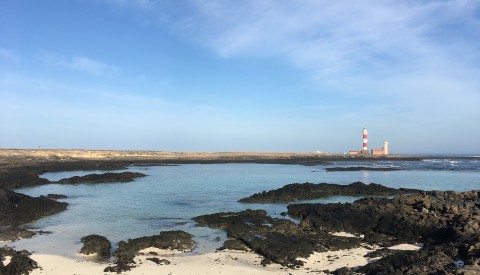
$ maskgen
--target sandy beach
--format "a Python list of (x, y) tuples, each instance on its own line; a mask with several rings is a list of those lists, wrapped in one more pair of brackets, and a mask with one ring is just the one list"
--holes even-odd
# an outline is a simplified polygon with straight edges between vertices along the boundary
[[(362, 266), (368, 263), (368, 259), (364, 255), (375, 250), (362, 247), (353, 249), (331, 252), (315, 253), (307, 259), (302, 260), (306, 262), (303, 267), (296, 269), (285, 268), (278, 264), (272, 264), (265, 266), (259, 265), (262, 257), (252, 252), (226, 251), (213, 252), (199, 255), (183, 255), (179, 252), (163, 251), (154, 248), (142, 250), (142, 255), (136, 256), (135, 261), (140, 264), (131, 270), (121, 274), (137, 275), (146, 274), (196, 274), (200, 275), (221, 274), (233, 275), (238, 274), (290, 274), (294, 275), (311, 274), (325, 274), (325, 270), (333, 271), (342, 267), (353, 267)], [(101, 274), (107, 264), (97, 263), (87, 260), (91, 256), (82, 261), (54, 255), (32, 254), (31, 258), (38, 262), (40, 268), (33, 271), (31, 275), (56, 275), (73, 274), (80, 275)], [(158, 264), (146, 259), (153, 257), (167, 260), (170, 264)], [(396, 246), (396, 249), (405, 250), (419, 249), (419, 246), (409, 245)], [(149, 255), (149, 251), (154, 251), (158, 256)]]
[[(342, 267), (355, 268), (365, 265), (376, 258), (368, 258), (367, 254), (381, 248), (377, 246), (370, 246), (366, 244), (358, 248), (335, 251), (316, 252), (306, 259), (298, 258), (304, 262), (304, 266), (293, 269), (282, 266), (278, 264), (260, 265), (263, 257), (253, 252), (226, 250), (203, 253), (185, 252), (174, 250), (159, 249), (153, 247), (140, 250), (134, 260), (137, 264), (132, 270), (120, 273), (128, 275), (169, 274), (195, 274), (200, 275), (223, 274), (229, 275), (240, 274), (256, 274), (260, 275), (281, 274), (301, 275), (306, 274), (329, 274), (325, 271), (332, 272)], [(96, 261), (96, 255), (84, 255), (77, 252), (76, 259), (58, 255), (51, 255), (32, 252), (31, 258), (37, 262), (39, 268), (33, 270), (30, 275), (59, 275), (72, 274), (81, 275), (102, 274), (107, 266), (111, 266), (111, 263)], [(422, 244), (401, 244), (388, 248), (395, 250), (412, 251), (421, 249)], [(330, 234), (337, 236), (354, 237), (354, 235), (344, 232), (336, 232)], [(12, 257), (6, 257), (3, 262), (4, 266), (8, 264)], [(158, 264), (148, 259), (156, 258), (163, 262)], [(3, 245), (8, 244), (2, 241)]]

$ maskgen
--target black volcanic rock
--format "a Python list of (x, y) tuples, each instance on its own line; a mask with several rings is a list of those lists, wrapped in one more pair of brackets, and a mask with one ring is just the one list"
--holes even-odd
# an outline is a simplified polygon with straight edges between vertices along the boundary
[(51, 215), (65, 210), (67, 206), (67, 203), (54, 201), (45, 197), (33, 197), (8, 190), (0, 189), (0, 225), (14, 225), (14, 226), (30, 222), (45, 216)]
[(301, 257), (305, 258), (311, 255), (315, 251), (337, 250), (359, 246), (360, 239), (333, 236), (325, 233), (317, 232), (302, 232), (295, 223), (289, 220), (283, 219), (277, 219), (267, 216), (266, 211), (260, 210), (246, 210), (239, 212), (226, 212), (200, 216), (193, 218), (197, 223), (197, 226), (207, 226), (213, 228), (225, 230), (230, 239), (226, 241), (221, 249), (227, 249), (252, 250), (264, 257), (262, 264), (268, 264), (272, 262), (278, 263), (284, 266), (293, 267), (303, 265), (297, 258)]
[(57, 183), (69, 184), (86, 183), (101, 183), (122, 182), (128, 182), (132, 181), (138, 177), (143, 177), (147, 175), (137, 172), (131, 172), (113, 173), (109, 172), (102, 174), (91, 174), (83, 176), (76, 176), (69, 178), (59, 180)]
[(162, 249), (166, 249), (186, 251), (190, 250), (194, 247), (195, 243), (192, 239), (193, 235), (182, 231), (163, 231), (158, 235), (129, 239), (127, 242), (123, 241), (118, 242), (118, 247), (113, 254), (117, 258), (113, 266), (105, 268), (104, 272), (116, 272), (118, 273), (130, 270), (135, 267), (134, 257), (137, 255), (140, 250), (152, 247)]
[(9, 227), (7, 228), (0, 228), (0, 242), (7, 241), (14, 241), (27, 238), (31, 238), (32, 236), (36, 235), (36, 232), (16, 227)]
[(353, 203), (339, 204), (303, 204), (289, 205), (288, 210), (289, 215), (300, 218), (300, 228), (304, 231), (322, 232), (326, 230), (343, 231), (365, 234), (364, 241), (388, 246), (400, 243), (424, 243), (424, 247), (418, 251), (399, 252), (362, 267), (359, 271), (366, 274), (449, 274), (456, 272), (453, 263), (458, 260), (465, 264), (465, 269), (472, 270), (473, 273), (457, 273), (461, 274), (478, 274), (480, 263), (480, 191), (470, 191), (461, 193), (453, 192), (432, 191), (409, 195), (401, 195), (393, 199), (377, 198), (371, 198), (358, 200)]
[(281, 188), (271, 191), (258, 193), (246, 198), (240, 199), (239, 202), (250, 203), (269, 203), (292, 202), (302, 200), (310, 200), (323, 198), (333, 196), (346, 195), (350, 196), (354, 195), (373, 196), (384, 196), (404, 194), (421, 192), (420, 190), (412, 189), (406, 189), (402, 188), (398, 189), (388, 187), (378, 184), (372, 183), (367, 185), (361, 182), (355, 182), (348, 185), (344, 185), (323, 183), (316, 184), (307, 182), (302, 184), (296, 183), (287, 185)]
[[(18, 275), (29, 274), (29, 272), (39, 267), (37, 262), (33, 260), (29, 257), (30, 253), (25, 250), (20, 251), (16, 251), (11, 248), (5, 246), (0, 249), (0, 274), (11, 275)], [(9, 263), (5, 266), (2, 261), (5, 256), (10, 256), (11, 258)]]
[(107, 260), (110, 258), (111, 242), (105, 237), (97, 235), (90, 235), (85, 237), (81, 238), (81, 243), (82, 241), (83, 245), (80, 251), (80, 253), (82, 253), (86, 255), (95, 254), (97, 255), (97, 259), (103, 261), (103, 260)]

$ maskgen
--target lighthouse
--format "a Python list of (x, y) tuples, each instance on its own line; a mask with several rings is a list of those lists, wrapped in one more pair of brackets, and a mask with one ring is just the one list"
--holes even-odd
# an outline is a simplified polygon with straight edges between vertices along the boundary
[(363, 150), (364, 152), (368, 152), (368, 133), (366, 128), (363, 128), (362, 135), (363, 133)]

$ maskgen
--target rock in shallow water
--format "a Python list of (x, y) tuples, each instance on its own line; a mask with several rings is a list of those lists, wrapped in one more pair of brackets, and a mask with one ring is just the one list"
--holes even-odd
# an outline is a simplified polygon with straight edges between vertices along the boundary
[(10, 228), (0, 229), (0, 242), (7, 241), (14, 241), (27, 238), (30, 238), (36, 234), (36, 232), (16, 227), (8, 227)]
[(279, 189), (258, 193), (246, 198), (240, 199), (239, 202), (250, 203), (268, 203), (291, 202), (302, 200), (310, 200), (324, 198), (332, 196), (353, 196), (357, 195), (374, 196), (386, 196), (421, 192), (421, 190), (399, 188), (401, 189), (396, 189), (373, 183), (367, 185), (361, 182), (355, 182), (348, 185), (344, 185), (323, 183), (316, 184), (310, 183), (296, 183), (287, 185)]
[(114, 173), (108, 172), (110, 173), (98, 174), (91, 174), (83, 176), (76, 176), (69, 178), (59, 180), (57, 183), (69, 184), (86, 183), (102, 183), (123, 182), (128, 182), (132, 181), (138, 177), (145, 177), (146, 175), (142, 173), (136, 172), (130, 172)]
[(45, 216), (51, 215), (65, 210), (67, 206), (67, 203), (54, 201), (45, 197), (33, 197), (8, 190), (0, 189), (0, 225), (14, 225), (14, 226), (30, 222)]

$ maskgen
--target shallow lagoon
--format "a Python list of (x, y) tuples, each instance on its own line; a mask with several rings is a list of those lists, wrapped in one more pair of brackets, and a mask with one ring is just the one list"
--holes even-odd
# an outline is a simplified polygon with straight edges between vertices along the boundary
[[(18, 249), (27, 248), (31, 251), (76, 257), (76, 252), (81, 248), (80, 238), (90, 234), (104, 235), (114, 243), (131, 238), (156, 234), (166, 230), (182, 230), (192, 233), (199, 244), (194, 253), (200, 253), (213, 250), (221, 245), (225, 233), (205, 228), (197, 228), (191, 218), (198, 215), (226, 211), (237, 211), (247, 209), (265, 209), (275, 217), (286, 210), (286, 204), (249, 204), (237, 203), (239, 199), (261, 191), (275, 189), (291, 183), (302, 182), (347, 184), (357, 181), (368, 183), (374, 182), (393, 187), (417, 188), (427, 190), (451, 190), (462, 191), (480, 188), (480, 171), (478, 162), (451, 162), (446, 159), (437, 162), (427, 163), (421, 161), (403, 162), (334, 163), (326, 166), (313, 166), (266, 164), (190, 164), (175, 166), (131, 167), (127, 170), (145, 173), (149, 176), (127, 183), (87, 184), (67, 185), (52, 184), (21, 189), (17, 191), (34, 196), (45, 195), (51, 193), (68, 195), (67, 199), (60, 200), (69, 203), (67, 211), (41, 219), (27, 226), (41, 229), (52, 233), (13, 243)], [(373, 171), (327, 172), (323, 169), (330, 166), (355, 166), (364, 165), (399, 166), (407, 170), (393, 171)], [(102, 171), (81, 171), (76, 172), (47, 173), (42, 176), (52, 180), (91, 173), (98, 173)], [(315, 201), (320, 203), (339, 202), (351, 202), (359, 197), (333, 197)], [(468, 164), (468, 170), (459, 168)]]

